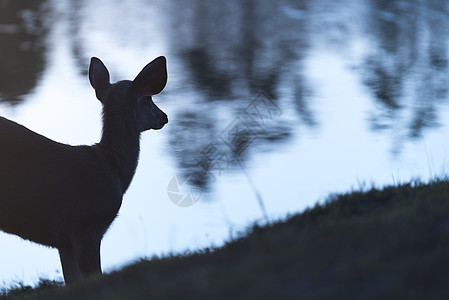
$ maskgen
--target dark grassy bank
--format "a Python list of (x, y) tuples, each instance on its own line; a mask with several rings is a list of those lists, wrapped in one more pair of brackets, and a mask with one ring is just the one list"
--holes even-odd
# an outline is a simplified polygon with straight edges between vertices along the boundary
[(25, 289), (13, 297), (35, 299), (247, 299), (449, 299), (449, 182), (441, 180), (426, 184), (418, 182), (331, 197), (327, 202), (280, 222), (263, 227), (256, 226), (243, 237), (229, 243), (222, 248), (193, 254), (144, 261), (98, 279), (77, 286), (65, 288), (57, 287), (48, 290), (48, 282), (38, 291)]

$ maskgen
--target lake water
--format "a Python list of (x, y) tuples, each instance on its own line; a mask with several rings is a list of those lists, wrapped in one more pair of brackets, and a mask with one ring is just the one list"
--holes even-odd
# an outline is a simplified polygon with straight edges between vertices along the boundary
[[(71, 144), (92, 144), (98, 142), (101, 134), (101, 106), (88, 82), (87, 71), (90, 57), (97, 56), (108, 66), (112, 81), (134, 78), (144, 65), (159, 55), (167, 56), (169, 79), (166, 89), (154, 100), (169, 116), (169, 123), (163, 130), (146, 132), (142, 135), (139, 167), (118, 216), (102, 242), (102, 264), (106, 273), (143, 257), (221, 245), (254, 222), (279, 219), (325, 200), (329, 194), (408, 181), (416, 177), (425, 180), (446, 174), (449, 163), (449, 122), (448, 69), (449, 5), (444, 1), (319, 0), (315, 1), (257, 1), (141, 0), (57, 1), (0, 0), (0, 114), (55, 140)], [(57, 251), (0, 232), (0, 284), (16, 280), (32, 283), (39, 277), (62, 279)]]

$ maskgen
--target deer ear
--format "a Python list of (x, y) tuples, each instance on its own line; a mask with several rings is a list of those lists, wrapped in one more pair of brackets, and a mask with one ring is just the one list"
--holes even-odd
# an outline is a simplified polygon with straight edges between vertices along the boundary
[(166, 84), (167, 80), (166, 57), (160, 56), (145, 66), (132, 82), (130, 89), (133, 93), (139, 96), (146, 95), (154, 95), (160, 93), (164, 88)]
[(92, 86), (95, 90), (97, 98), (101, 101), (101, 96), (104, 91), (110, 86), (110, 77), (109, 73), (107, 69), (101, 60), (93, 56), (91, 59), (89, 70), (89, 79)]

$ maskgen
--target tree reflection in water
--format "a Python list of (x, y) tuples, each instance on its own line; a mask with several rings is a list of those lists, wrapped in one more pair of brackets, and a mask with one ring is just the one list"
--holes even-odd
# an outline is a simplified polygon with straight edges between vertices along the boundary
[(23, 96), (30, 92), (35, 86), (41, 74), (45, 67), (45, 39), (48, 28), (45, 18), (46, 14), (46, 1), (32, 0), (16, 0), (12, 1), (0, 1), (0, 101), (13, 104), (23, 100)]
[(371, 116), (371, 123), (373, 130), (399, 129), (405, 137), (416, 138), (421, 137), (425, 129), (434, 127), (438, 125), (438, 111), (440, 104), (447, 103), (449, 75), (447, 59), (448, 33), (447, 4), (443, 1), (373, 1), (369, 2), (369, 13), (365, 26), (365, 34), (370, 37), (372, 43), (370, 52), (367, 56), (363, 68), (365, 83), (373, 93), (374, 98), (378, 103), (378, 110), (373, 112)]

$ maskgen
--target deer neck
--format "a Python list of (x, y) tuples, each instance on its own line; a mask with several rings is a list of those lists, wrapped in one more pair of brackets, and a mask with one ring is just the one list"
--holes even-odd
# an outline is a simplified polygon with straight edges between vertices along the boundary
[(139, 133), (130, 121), (128, 124), (122, 115), (114, 119), (105, 116), (103, 122), (103, 130), (101, 139), (98, 145), (104, 153), (107, 160), (116, 174), (122, 185), (122, 193), (124, 194), (128, 188), (135, 173), (138, 161), (140, 148), (140, 131)]

